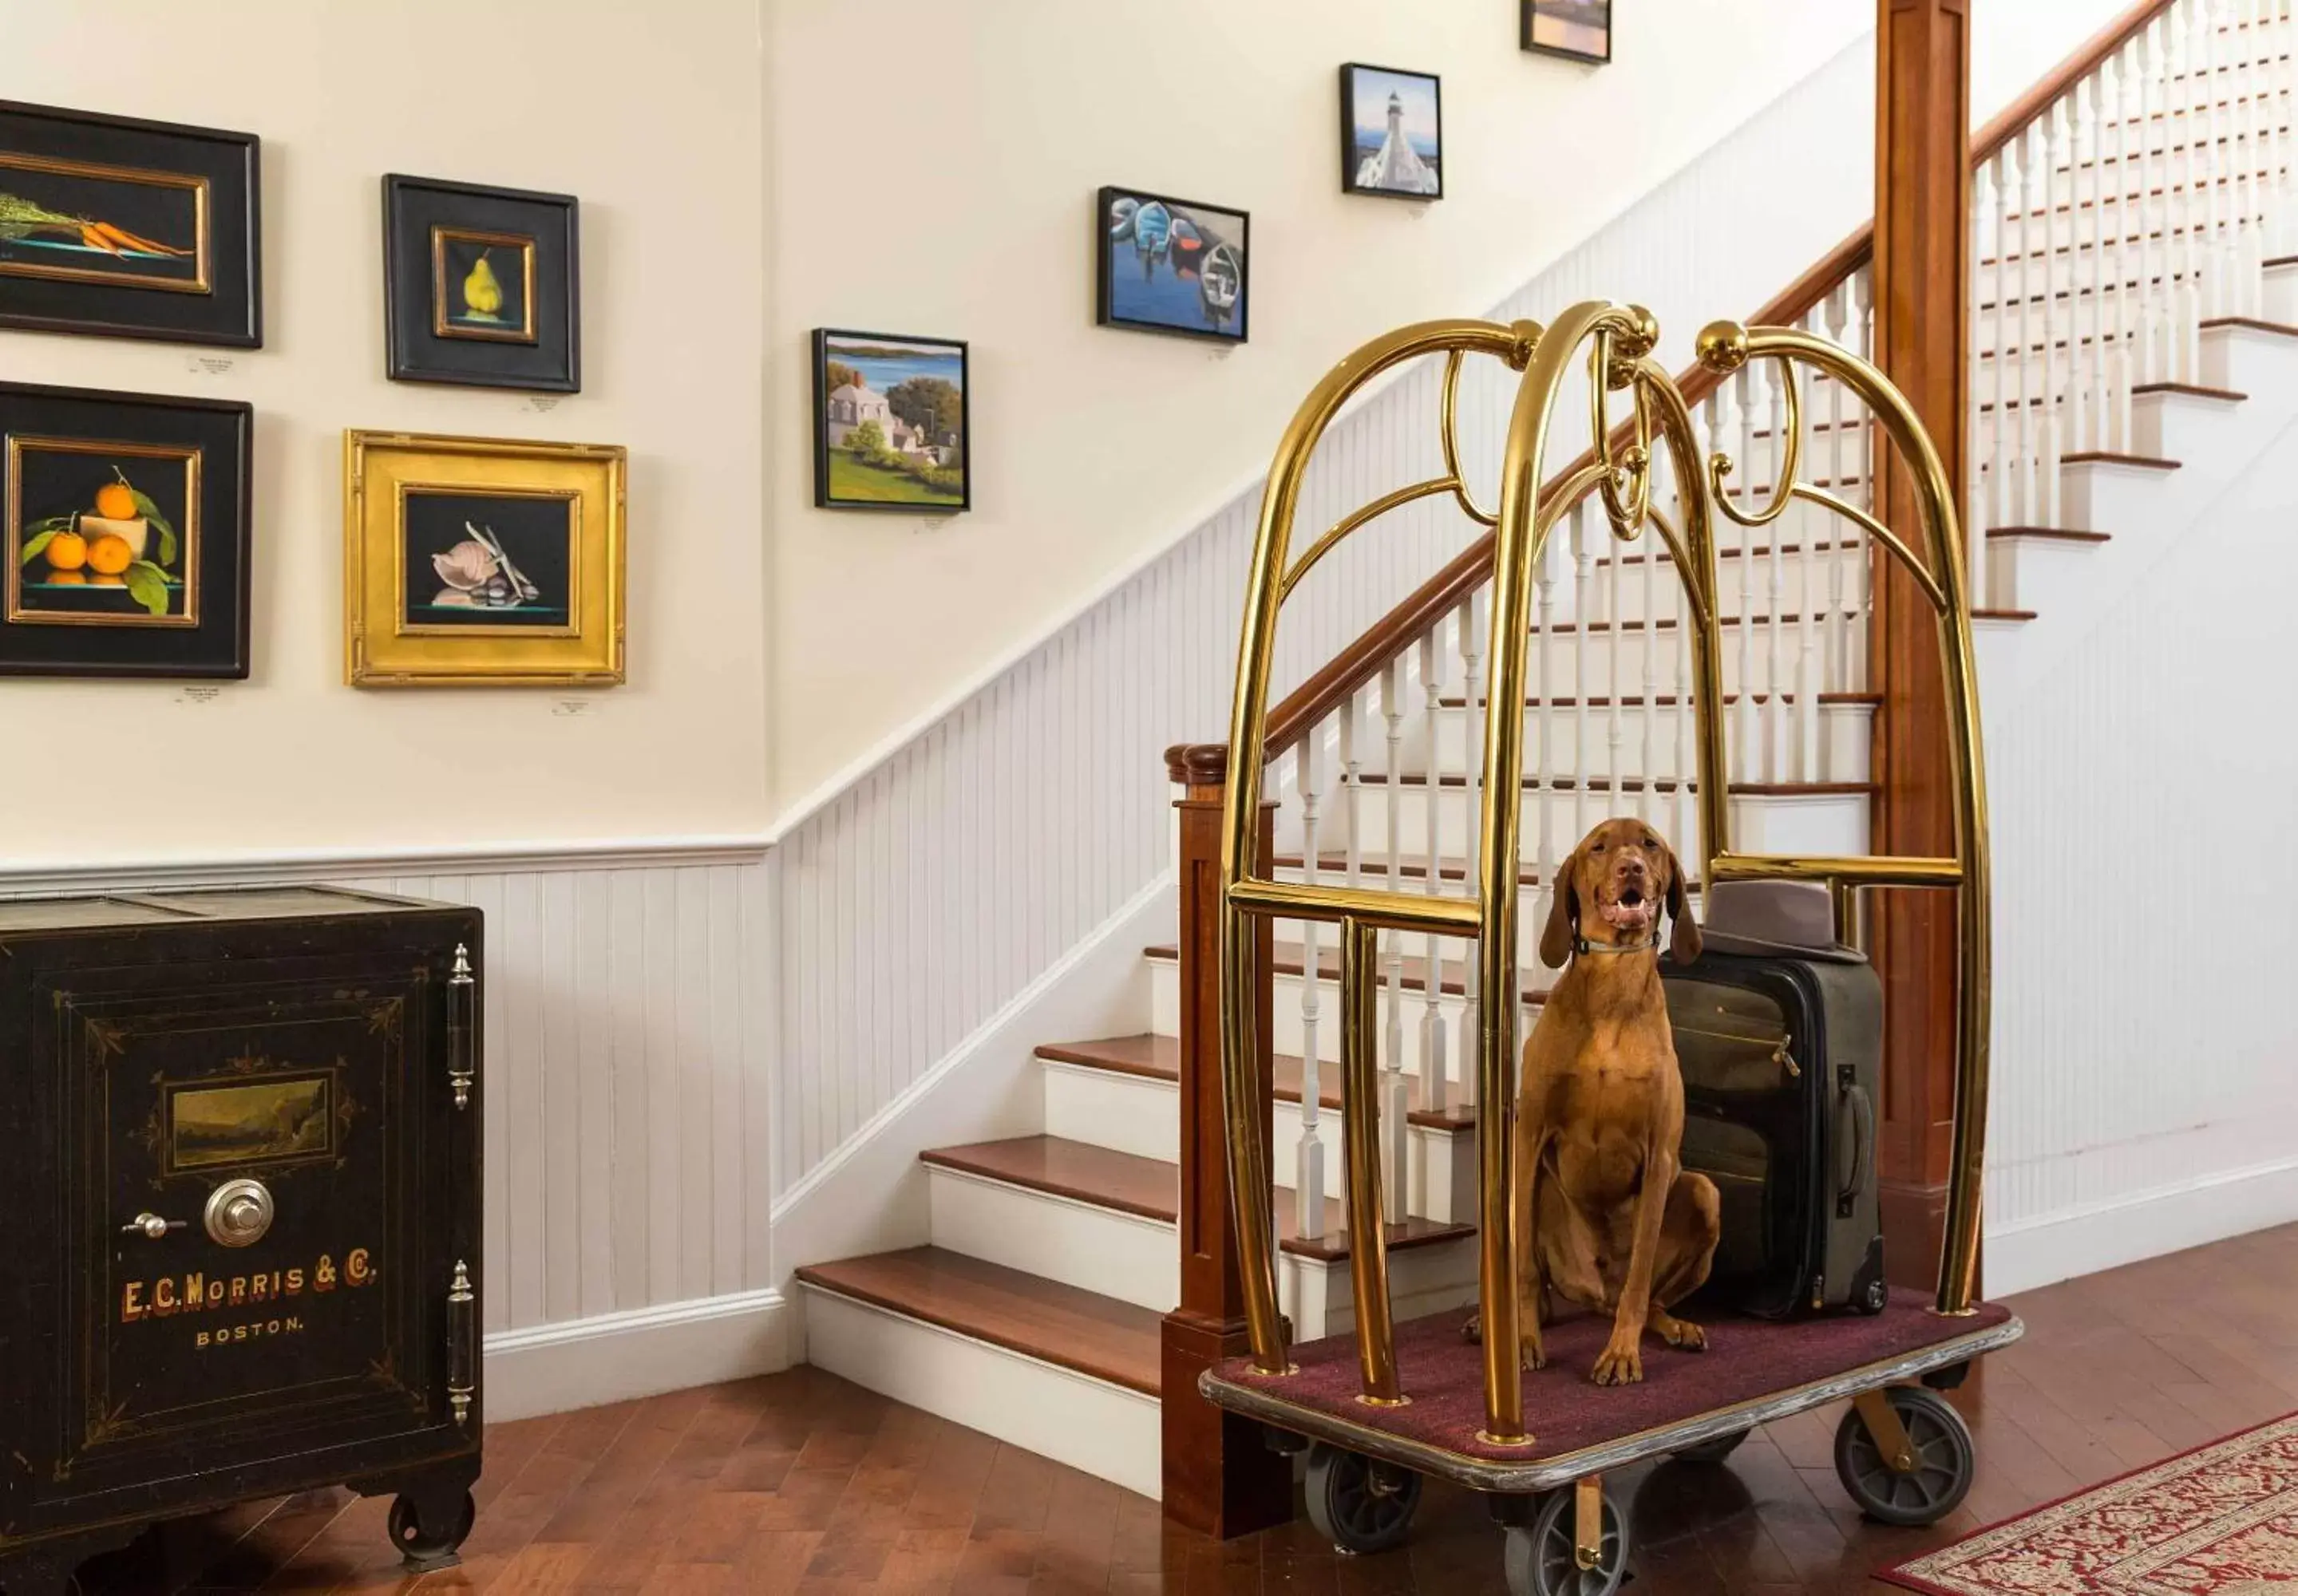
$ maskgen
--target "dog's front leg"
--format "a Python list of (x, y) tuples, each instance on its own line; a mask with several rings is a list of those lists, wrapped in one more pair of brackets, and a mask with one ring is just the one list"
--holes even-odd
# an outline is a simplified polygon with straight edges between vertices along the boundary
[(1519, 1345), (1525, 1365), (1536, 1370), (1545, 1367), (1544, 1340), (1540, 1311), (1545, 1292), (1544, 1259), (1537, 1230), (1538, 1192), (1549, 1137), (1544, 1123), (1535, 1122), (1519, 1107), (1517, 1131), (1517, 1177), (1513, 1183)]
[(1673, 1187), (1679, 1165), (1676, 1156), (1659, 1148), (1647, 1146), (1635, 1205), (1631, 1256), (1616, 1308), (1613, 1331), (1591, 1375), (1598, 1385), (1621, 1385), (1641, 1381), (1641, 1343), (1649, 1309), (1659, 1238), (1668, 1194)]

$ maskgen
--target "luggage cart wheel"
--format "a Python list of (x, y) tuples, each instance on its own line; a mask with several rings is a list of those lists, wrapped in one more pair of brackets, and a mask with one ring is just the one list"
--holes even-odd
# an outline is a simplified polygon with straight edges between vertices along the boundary
[(1721, 1465), (1747, 1440), (1750, 1431), (1742, 1430), (1693, 1444), (1676, 1450), (1669, 1455), (1675, 1460), (1699, 1465)]
[(1529, 1526), (1509, 1528), (1504, 1554), (1504, 1575), (1510, 1596), (1611, 1596), (1622, 1588), (1632, 1548), (1632, 1529), (1625, 1502), (1599, 1485), (1594, 1487), (1600, 1505), (1600, 1523), (1592, 1561), (1583, 1561), (1580, 1548), (1578, 1496), (1592, 1481), (1554, 1490), (1542, 1500)]
[(1930, 1526), (1943, 1518), (1961, 1502), (1973, 1482), (1975, 1447), (1967, 1424), (1953, 1406), (1934, 1392), (1920, 1386), (1895, 1386), (1862, 1394), (1839, 1425), (1834, 1445), (1835, 1466), (1845, 1488), (1867, 1516), (1886, 1524), (1906, 1526)]
[(1392, 1550), (1404, 1543), (1421, 1495), (1422, 1478), (1410, 1471), (1318, 1442), (1310, 1448), (1306, 1483), (1306, 1504), (1312, 1526), (1342, 1552), (1368, 1554)]

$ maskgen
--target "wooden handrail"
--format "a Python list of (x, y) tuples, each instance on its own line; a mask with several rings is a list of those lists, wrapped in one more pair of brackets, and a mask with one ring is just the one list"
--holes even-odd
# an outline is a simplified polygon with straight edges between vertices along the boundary
[[(1269, 716), (1266, 751), (1270, 761), (1287, 752), (1489, 579), (1495, 539), (1488, 530), (1277, 704)], [(2103, 29), (1973, 137), (1973, 168), (2000, 152), (2019, 131), (2170, 6), (2171, 0), (2141, 0)], [(1775, 325), (1798, 321), (1872, 256), (1873, 225), (1871, 218), (1756, 313), (1752, 325)], [(1697, 407), (1721, 384), (1721, 375), (1697, 365), (1677, 379), (1687, 403)], [(1543, 497), (1593, 460), (1591, 448), (1547, 481)], [(1615, 432), (1615, 448), (1625, 444), (1631, 424), (1626, 423)]]

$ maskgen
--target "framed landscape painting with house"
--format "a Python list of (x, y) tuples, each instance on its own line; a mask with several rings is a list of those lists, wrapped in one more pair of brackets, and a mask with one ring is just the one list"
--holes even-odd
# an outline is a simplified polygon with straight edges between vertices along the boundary
[(387, 374), (392, 379), (558, 392), (580, 391), (579, 203), (570, 196), (392, 175), (384, 178)]
[(0, 605), (0, 675), (240, 679), (249, 675), (251, 407), (244, 403), (0, 383), (0, 545), (5, 548), (4, 605)]
[(350, 432), (345, 434), (345, 679), (351, 686), (604, 686), (624, 679), (624, 524), (626, 456), (618, 447)]
[(971, 508), (968, 350), (963, 341), (817, 328), (813, 338), (815, 448), (815, 503), (818, 507), (935, 514), (961, 512)]
[(261, 344), (259, 139), (248, 135), (0, 101), (0, 326), (240, 347)]

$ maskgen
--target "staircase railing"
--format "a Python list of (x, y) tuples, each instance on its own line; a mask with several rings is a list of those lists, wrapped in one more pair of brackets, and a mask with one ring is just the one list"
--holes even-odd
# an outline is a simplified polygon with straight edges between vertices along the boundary
[[(1980, 618), (2017, 619), (2011, 541), (2062, 530), (2058, 471), (2071, 461), (2134, 456), (2133, 396), (2203, 383), (2199, 333), (2216, 321), (2259, 317), (2261, 268), (2285, 250), (2293, 209), (2293, 0), (2158, 0), (2120, 16), (1975, 136), (1967, 581)], [(1745, 474), (1715, 483), (1726, 766), (1741, 832), (1765, 846), (1762, 806), (1865, 795), (1872, 688), (1867, 641), (1874, 516), (1874, 419), (1848, 387), (1801, 366), (1790, 392), (1769, 362), (1724, 374), (1697, 365), (1680, 377), (1702, 459), (1724, 454)], [(1443, 898), (1474, 896), (1488, 671), (1489, 530), (1270, 711), (1265, 748), (1277, 868), (1292, 879)], [(1525, 717), (1523, 912), (1542, 924), (1558, 861), (1597, 820), (1631, 812), (1670, 833), (1685, 860), (1707, 857), (1694, 743), (1690, 640), (1664, 552), (1608, 539), (1592, 447), (1542, 488), (1570, 506), (1533, 573), (1534, 644)], [(1374, 950), (1382, 1003), (1378, 1103), (1386, 1213), (1418, 1212), (1426, 1174), (1412, 1168), (1407, 1113), (1474, 1106), (1476, 961), (1444, 961), (1437, 933), (1390, 930)], [(1334, 1174), (1319, 1098), (1340, 1058), (1324, 991), (1337, 955), (1314, 920), (1279, 928), (1278, 964), (1300, 969), (1277, 1049), (1300, 1053), (1300, 1138), (1289, 1164), (1298, 1233), (1319, 1236)], [(1750, 318), (1801, 331), (1864, 359), (1872, 356), (1872, 227), (1862, 227)], [(1441, 417), (1445, 476), (1400, 485), (1325, 532), (1330, 540), (1413, 498), (1447, 496), (1488, 530), (1493, 518), (1460, 471), (1458, 352), (1448, 357)], [(1773, 493), (1801, 458), (1804, 481), (1849, 511)], [(1682, 487), (1665, 461), (1655, 473), (1655, 501), (1680, 514)], [(1547, 975), (1526, 969), (1522, 992), (1536, 1004)]]

